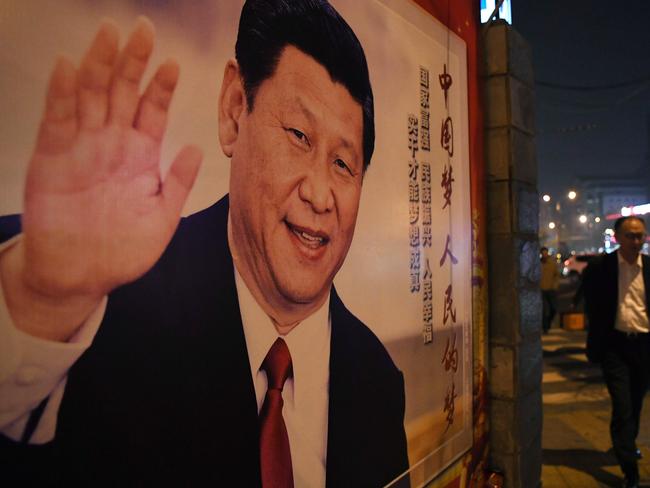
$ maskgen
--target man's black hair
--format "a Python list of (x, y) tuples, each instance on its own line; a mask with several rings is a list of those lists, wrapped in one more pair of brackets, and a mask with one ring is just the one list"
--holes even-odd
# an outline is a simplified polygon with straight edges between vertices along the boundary
[(364, 171), (369, 164), (374, 150), (375, 129), (373, 97), (365, 54), (358, 39), (350, 27), (334, 8), (326, 0), (247, 0), (242, 10), (236, 46), (236, 56), (242, 76), (249, 111), (253, 110), (256, 93), (262, 82), (273, 75), (282, 52), (287, 45), (291, 45), (313, 58), (326, 69), (334, 82), (341, 83), (361, 106), (363, 114), (363, 149)]
[(546, 247), (541, 247), (540, 249), (540, 253), (544, 251), (547, 251), (548, 253), (548, 248)]
[(642, 223), (645, 229), (646, 225), (644, 220), (642, 217), (635, 215), (629, 215), (631, 216), (626, 216), (620, 217), (616, 220), (614, 226), (614, 230), (615, 232), (619, 232), (624, 222), (630, 219), (634, 219)]

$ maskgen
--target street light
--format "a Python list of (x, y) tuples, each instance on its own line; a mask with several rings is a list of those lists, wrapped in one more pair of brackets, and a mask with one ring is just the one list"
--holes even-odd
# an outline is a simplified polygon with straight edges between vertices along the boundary
[(551, 229), (554, 229), (556, 226), (557, 225), (553, 222), (549, 222), (548, 226), (550, 230)]
[(584, 224), (585, 223), (586, 223), (588, 219), (586, 215), (582, 214), (584, 215), (580, 215), (579, 218), (580, 223)]
[(599, 223), (601, 221), (600, 217), (595, 217), (594, 221), (597, 223)]
[(551, 199), (550, 195), (546, 194), (544, 194), (542, 198), (543, 200), (543, 201), (548, 203)]
[(568, 192), (568, 195), (567, 195), (570, 200), (574, 200), (577, 196), (577, 195), (576, 191), (572, 190)]

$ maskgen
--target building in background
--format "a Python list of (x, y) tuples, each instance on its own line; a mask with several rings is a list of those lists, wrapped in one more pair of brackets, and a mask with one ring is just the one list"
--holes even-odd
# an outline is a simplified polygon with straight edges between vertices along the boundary
[(550, 195), (541, 195), (540, 200), (540, 245), (545, 245), (565, 256), (573, 253), (602, 252), (614, 247), (610, 245), (611, 231), (615, 219), (623, 215), (622, 209), (640, 206), (650, 201), (649, 185), (650, 177), (650, 167), (644, 165), (632, 174), (614, 174), (602, 176), (580, 175), (574, 181), (569, 190), (557, 197)]

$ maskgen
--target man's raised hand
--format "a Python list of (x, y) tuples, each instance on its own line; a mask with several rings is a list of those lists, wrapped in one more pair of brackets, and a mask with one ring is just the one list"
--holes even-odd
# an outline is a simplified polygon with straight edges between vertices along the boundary
[(139, 91), (139, 84), (153, 48), (154, 32), (150, 22), (141, 17), (123, 49), (119, 51), (117, 28), (104, 21), (78, 69), (63, 56), (57, 60), (50, 79), (44, 113), (27, 176), (23, 222), (23, 239), (0, 257), (0, 276), (10, 312), (17, 326), (32, 334), (62, 341), (71, 335), (104, 295), (120, 285), (136, 279), (152, 267), (169, 242), (178, 224), (181, 210), (195, 179), (202, 157), (199, 149), (188, 145), (179, 152), (163, 182), (160, 177), (159, 158), (170, 103), (178, 78), (178, 64), (169, 60), (159, 67), (142, 95)]

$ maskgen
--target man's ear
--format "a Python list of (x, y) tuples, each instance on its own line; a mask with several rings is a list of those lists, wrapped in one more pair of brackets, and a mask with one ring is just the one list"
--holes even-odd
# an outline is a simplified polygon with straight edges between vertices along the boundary
[(246, 98), (238, 64), (233, 57), (226, 63), (218, 106), (219, 138), (222, 149), (226, 156), (232, 157), (234, 144), (236, 143), (239, 131), (239, 120), (241, 115), (246, 108)]

